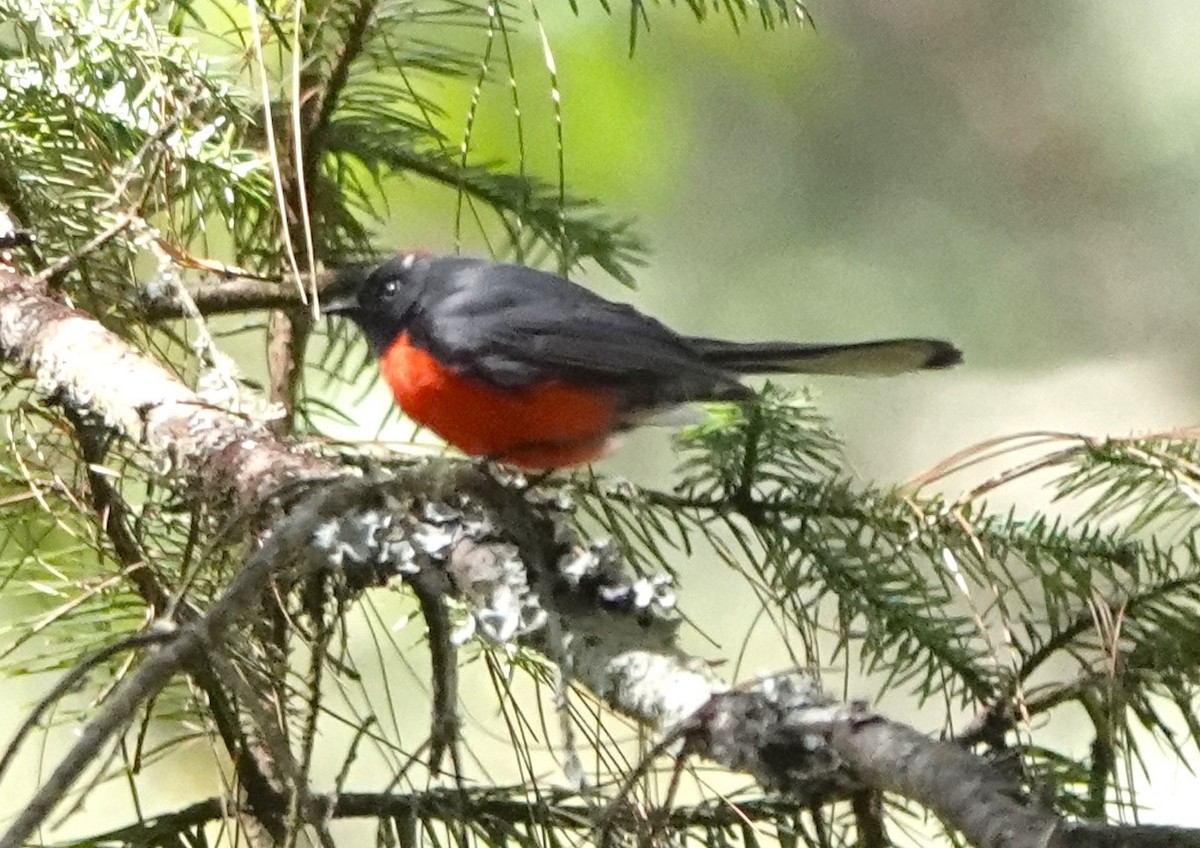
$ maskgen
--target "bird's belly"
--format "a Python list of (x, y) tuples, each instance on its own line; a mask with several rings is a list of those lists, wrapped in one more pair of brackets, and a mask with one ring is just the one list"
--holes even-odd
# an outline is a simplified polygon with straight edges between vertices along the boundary
[(616, 426), (615, 403), (611, 393), (593, 388), (577, 387), (554, 381), (522, 389), (501, 389), (462, 375), (439, 363), (430, 353), (410, 344), (403, 335), (381, 356), (381, 371), (397, 402), (406, 415), (467, 454), (487, 457), (531, 469), (550, 469), (589, 462), (603, 456)]

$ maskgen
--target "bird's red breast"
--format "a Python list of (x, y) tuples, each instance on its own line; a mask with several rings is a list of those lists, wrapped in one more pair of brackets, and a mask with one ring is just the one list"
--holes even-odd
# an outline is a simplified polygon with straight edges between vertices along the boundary
[(413, 344), (406, 333), (397, 337), (380, 358), (381, 374), (405, 414), (466, 453), (490, 458), (524, 468), (544, 470), (590, 462), (604, 455), (616, 426), (616, 399), (613, 393), (602, 388), (573, 386), (560, 381), (548, 381), (518, 389), (504, 389), (470, 378), (439, 362), (431, 353)]

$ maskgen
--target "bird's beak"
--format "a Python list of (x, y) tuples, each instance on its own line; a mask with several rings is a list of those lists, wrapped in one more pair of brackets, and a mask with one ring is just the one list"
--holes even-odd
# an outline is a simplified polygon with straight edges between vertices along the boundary
[(352, 265), (335, 269), (333, 281), (324, 288), (320, 295), (321, 313), (328, 316), (352, 316), (359, 311), (358, 293), (366, 274), (370, 272), (369, 266)]
[(340, 294), (333, 292), (329, 292), (326, 297), (322, 298), (320, 310), (323, 315), (342, 316), (352, 314), (359, 309), (358, 299), (355, 294)]

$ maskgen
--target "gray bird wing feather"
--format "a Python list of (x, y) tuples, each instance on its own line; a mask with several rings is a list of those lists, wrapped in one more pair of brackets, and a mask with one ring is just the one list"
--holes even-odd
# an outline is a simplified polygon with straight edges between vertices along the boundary
[(443, 360), (494, 384), (516, 389), (554, 378), (616, 389), (627, 395), (630, 406), (658, 406), (695, 400), (751, 397), (751, 393), (728, 370), (706, 363), (688, 341), (654, 319), (625, 304), (612, 302), (573, 284), (569, 290), (559, 278), (514, 267), (511, 273), (519, 274), (523, 288), (517, 293), (511, 285), (488, 285), (477, 274), (497, 275), (497, 267), (485, 268), (462, 267), (455, 286), (444, 290), (433, 319), (426, 317), (425, 336)]

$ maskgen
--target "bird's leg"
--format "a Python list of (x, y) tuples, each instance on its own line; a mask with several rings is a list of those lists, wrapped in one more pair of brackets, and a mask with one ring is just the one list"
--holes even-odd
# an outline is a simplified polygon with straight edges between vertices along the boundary
[(592, 461), (604, 455), (611, 439), (611, 434), (606, 432), (597, 436), (576, 439), (542, 440), (522, 442), (507, 448), (501, 453), (489, 455), (484, 460), (492, 466), (491, 476), (507, 488), (532, 489), (543, 483), (559, 470)]
[(490, 478), (502, 488), (520, 490), (527, 488), (529, 484), (525, 474), (513, 466), (505, 463), (503, 455), (472, 456), (470, 462), (476, 470)]

